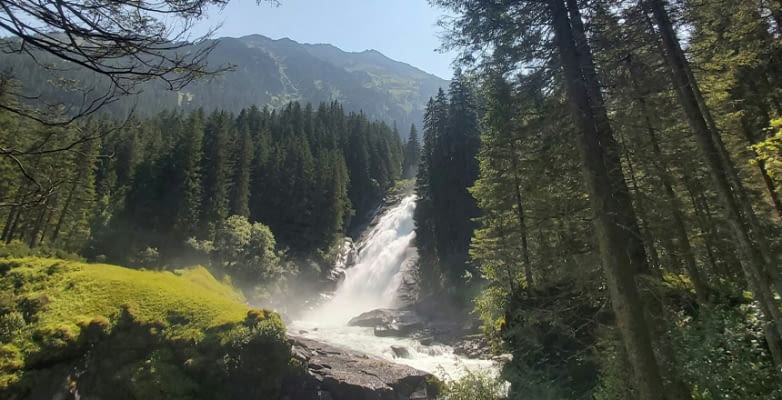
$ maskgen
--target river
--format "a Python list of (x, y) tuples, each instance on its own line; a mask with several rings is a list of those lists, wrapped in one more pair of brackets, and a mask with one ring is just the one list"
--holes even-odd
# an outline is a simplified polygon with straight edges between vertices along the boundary
[[(494, 361), (469, 359), (456, 355), (450, 346), (434, 343), (425, 346), (415, 339), (374, 336), (373, 328), (346, 326), (350, 319), (364, 312), (380, 308), (393, 308), (398, 306), (398, 294), (406, 270), (415, 262), (417, 255), (413, 242), (415, 235), (413, 217), (415, 206), (415, 196), (411, 195), (402, 199), (399, 203), (385, 211), (358, 246), (359, 252), (354, 266), (346, 270), (346, 275), (331, 298), (316, 308), (307, 312), (289, 325), (291, 332), (297, 332), (302, 336), (340, 347), (362, 352), (394, 362), (408, 365), (433, 374), (442, 379), (455, 379), (464, 375), (466, 371), (498, 370)], [(410, 354), (404, 358), (397, 358), (390, 346), (404, 346)]]

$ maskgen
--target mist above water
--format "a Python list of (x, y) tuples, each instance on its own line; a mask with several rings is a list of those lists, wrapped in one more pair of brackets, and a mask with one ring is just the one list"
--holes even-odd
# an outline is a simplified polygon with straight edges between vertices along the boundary
[[(443, 379), (459, 378), (468, 370), (497, 370), (497, 364), (492, 361), (468, 359), (455, 355), (452, 347), (440, 344), (423, 345), (415, 339), (392, 337), (376, 337), (372, 328), (347, 326), (348, 321), (359, 314), (379, 308), (392, 308), (397, 305), (399, 291), (405, 274), (418, 257), (413, 241), (415, 237), (413, 215), (415, 208), (415, 196), (411, 195), (404, 198), (396, 205), (385, 212), (360, 245), (356, 264), (346, 270), (346, 275), (331, 299), (307, 313), (289, 325), (291, 332), (335, 346), (359, 351), (429, 372)], [(391, 346), (403, 346), (409, 351), (409, 358), (396, 358)]]

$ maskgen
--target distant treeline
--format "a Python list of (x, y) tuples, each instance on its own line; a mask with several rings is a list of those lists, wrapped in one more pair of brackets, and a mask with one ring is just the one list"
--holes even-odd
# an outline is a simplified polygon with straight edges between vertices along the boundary
[(230, 216), (234, 215), (269, 226), (279, 247), (295, 258), (323, 261), (336, 240), (371, 211), (402, 173), (403, 147), (397, 132), (385, 124), (368, 120), (363, 114), (345, 113), (339, 103), (322, 104), (316, 108), (292, 103), (280, 110), (248, 108), (236, 115), (225, 111), (184, 113), (164, 111), (154, 117), (125, 121), (96, 119), (66, 127), (48, 127), (11, 115), (0, 115), (0, 134), (11, 149), (35, 149), (17, 157), (0, 157), (0, 223), (3, 242), (21, 241), (31, 247), (46, 246), (80, 253), (86, 256), (121, 264), (156, 266), (185, 264), (193, 243), (211, 242)]

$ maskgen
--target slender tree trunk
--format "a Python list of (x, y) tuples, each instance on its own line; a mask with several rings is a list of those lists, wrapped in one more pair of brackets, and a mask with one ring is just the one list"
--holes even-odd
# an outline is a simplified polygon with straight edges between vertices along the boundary
[(684, 215), (682, 211), (683, 207), (673, 189), (673, 178), (668, 170), (662, 163), (664, 156), (657, 140), (657, 134), (646, 99), (639, 83), (638, 73), (632, 60), (629, 57), (627, 62), (633, 88), (637, 95), (636, 100), (639, 104), (649, 138), (652, 146), (655, 169), (663, 185), (664, 193), (671, 208), (672, 216), (674, 220), (674, 228), (685, 263), (685, 268), (692, 282), (700, 304), (706, 304), (708, 297), (708, 285), (697, 267), (693, 250), (687, 232)]
[[(645, 244), (652, 270), (658, 272), (658, 277), (660, 271), (661, 265), (657, 251), (654, 245), (654, 239), (646, 223), (648, 216), (646, 212), (635, 173), (635, 169), (628, 151), (626, 149), (625, 154), (625, 158), (628, 168), (631, 187), (636, 194), (637, 198), (636, 204), (638, 217), (639, 230)], [(621, 137), (623, 144), (627, 143), (623, 136)]]
[[(757, 249), (764, 260), (762, 267), (765, 277), (778, 285), (777, 274), (772, 274), (769, 268), (772, 261), (771, 251), (752, 205), (742, 181), (721, 136), (720, 132), (700, 89), (698, 82), (679, 43), (662, 0), (652, 0), (658, 4), (659, 15), (663, 22), (660, 26), (667, 26), (665, 30), (661, 29), (661, 34), (668, 36), (673, 39), (672, 43), (670, 57), (674, 57), (679, 60), (680, 69), (688, 79), (687, 88), (692, 91), (700, 113), (705, 122), (723, 165), (723, 170), (726, 174), (730, 185), (736, 198), (736, 203), (739, 207), (739, 215), (743, 217), (743, 222), (748, 228), (748, 236), (757, 245)], [(782, 292), (782, 287), (777, 288)]]
[(718, 135), (710, 128), (705, 115), (702, 111), (695, 88), (697, 84), (690, 76), (688, 63), (680, 47), (662, 0), (648, 0), (646, 3), (652, 12), (658, 26), (678, 97), (687, 117), (696, 142), (705, 159), (720, 201), (723, 206), (729, 226), (738, 250), (741, 265), (749, 285), (760, 305), (766, 322), (765, 327), (766, 337), (777, 366), (782, 366), (782, 314), (767, 281), (765, 258), (752, 242), (750, 235), (743, 222), (740, 207), (733, 195), (728, 177), (730, 166), (726, 165), (720, 147), (716, 142)]
[(2, 238), (0, 238), (5, 244), (10, 243), (13, 232), (13, 227), (18, 216), (20, 206), (14, 206), (10, 208), (2, 234)]
[(24, 209), (20, 206), (17, 206), (13, 215), (13, 218), (9, 220), (8, 231), (5, 241), (6, 244), (10, 243), (16, 235), (19, 222), (21, 215), (21, 211)]
[(685, 185), (693, 196), (695, 196), (695, 202), (700, 205), (694, 210), (698, 211), (701, 210), (710, 236), (717, 245), (717, 248), (713, 247), (716, 259), (721, 260), (726, 260), (722, 264), (721, 272), (724, 277), (736, 277), (740, 278), (744, 275), (735, 249), (735, 245), (731, 242), (731, 249), (726, 249), (719, 244), (721, 239), (718, 233), (717, 222), (715, 219), (715, 213), (710, 206), (711, 202), (706, 196), (703, 186), (699, 183), (694, 184), (698, 187), (697, 193), (692, 190), (694, 186), (691, 180), (690, 182), (685, 174)]
[[(12, 240), (17, 220), (22, 209), (22, 205), (16, 205), (11, 207), (8, 214), (0, 240), (7, 244)], [(20, 186), (17, 190), (14, 202), (18, 204), (23, 202), (26, 191), (24, 184), (26, 183), (23, 179)]]
[(525, 275), (525, 278), (528, 289), (532, 287), (533, 283), (533, 278), (529, 254), (527, 231), (525, 220), (524, 209), (522, 201), (521, 186), (516, 157), (515, 140), (511, 139), (510, 141), (511, 157), (510, 156), (513, 171), (514, 191), (516, 206), (516, 212), (519, 225), (523, 266)]
[(655, 358), (642, 304), (634, 278), (636, 272), (645, 272), (649, 269), (639, 236), (636, 220), (625, 181), (622, 173), (618, 147), (613, 137), (587, 43), (577, 43), (575, 36), (584, 37), (583, 29), (577, 29), (581, 22), (573, 0), (569, 0), (571, 18), (563, 0), (547, 0), (556, 43), (561, 58), (565, 85), (574, 116), (581, 130), (580, 146), (586, 183), (594, 216), (593, 222), (599, 244), (603, 268), (621, 336), (633, 369), (639, 400), (659, 400), (663, 393), (663, 385), (659, 369)]
[(715, 272), (720, 271), (718, 268), (718, 264), (711, 243), (711, 239), (714, 235), (712, 229), (706, 227), (704, 219), (709, 217), (704, 217), (703, 213), (691, 188), (688, 184), (685, 185), (690, 199), (701, 236), (703, 239), (704, 246), (711, 270)]
[[(514, 283), (515, 279), (512, 269), (511, 271), (510, 263), (506, 263), (506, 267), (505, 269), (508, 281), (509, 287), (509, 292), (512, 296), (516, 291)], [(506, 237), (504, 227), (504, 220), (501, 215), (498, 218), (499, 232), (501, 239), (503, 243), (503, 248), (509, 248), (505, 243), (505, 239)], [(528, 284), (528, 290), (529, 288), (529, 282)]]
[(32, 227), (30, 233), (29, 238), (29, 247), (34, 248), (38, 246), (39, 242), (39, 233), (41, 232), (45, 218), (48, 212), (48, 201), (44, 200), (41, 205), (41, 210)]
[(73, 200), (74, 194), (79, 183), (80, 183), (82, 176), (82, 169), (80, 168), (76, 178), (71, 187), (67, 197), (64, 205), (59, 216), (56, 226), (51, 236), (52, 244), (56, 244), (60, 232)]
[(19, 215), (20, 211), (20, 206), (13, 206), (9, 212), (3, 232), (2, 241), (7, 244), (11, 242)]
[[(40, 234), (40, 238), (37, 244), (38, 246), (45, 245), (48, 232), (49, 228), (51, 225), (52, 218), (54, 217), (54, 206), (50, 207), (47, 207), (46, 213), (46, 217), (42, 224)], [(56, 200), (55, 203), (56, 205)]]

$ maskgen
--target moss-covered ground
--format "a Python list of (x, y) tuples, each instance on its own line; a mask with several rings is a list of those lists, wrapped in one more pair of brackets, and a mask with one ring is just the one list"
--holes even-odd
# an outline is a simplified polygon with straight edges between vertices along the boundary
[(0, 259), (0, 398), (85, 398), (90, 399), (187, 398), (271, 398), (276, 395), (282, 379), (288, 373), (290, 354), (283, 325), (278, 315), (269, 311), (249, 309), (240, 294), (229, 285), (219, 282), (205, 269), (200, 267), (172, 272), (158, 272), (134, 270), (116, 266), (40, 258)]

